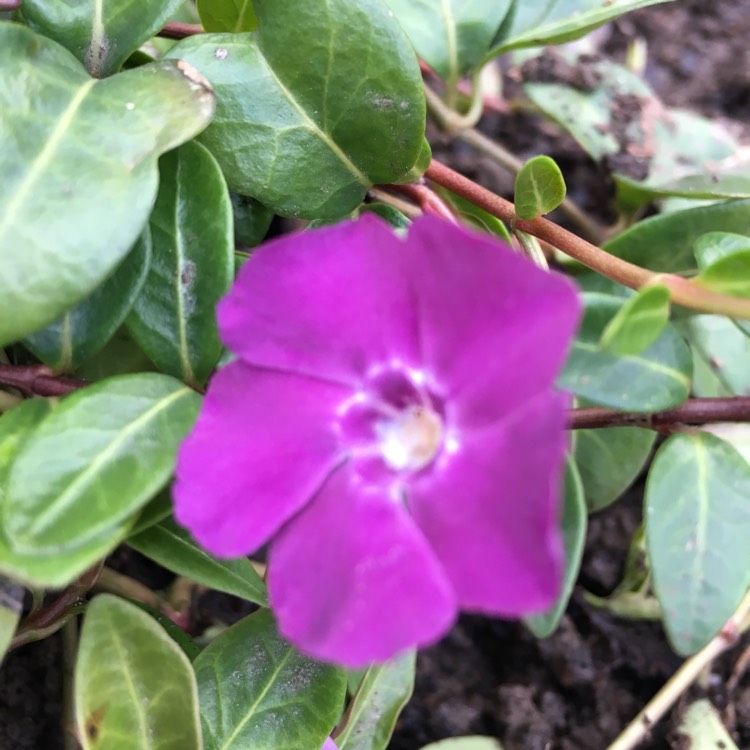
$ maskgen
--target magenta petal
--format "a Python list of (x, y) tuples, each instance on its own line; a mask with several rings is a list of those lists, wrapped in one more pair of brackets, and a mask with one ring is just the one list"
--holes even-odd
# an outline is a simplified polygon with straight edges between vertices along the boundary
[(257, 250), (245, 264), (231, 292), (219, 305), (218, 316), (222, 339), (240, 357), (255, 364), (319, 376), (348, 383), (358, 383), (373, 363), (386, 363), (395, 359), (412, 365), (417, 353), (416, 327), (403, 266), (404, 244), (381, 219), (368, 215), (356, 222), (346, 221), (338, 225), (289, 236), (267, 243)]
[(189, 530), (204, 547), (216, 555), (229, 557), (250, 553), (263, 544), (314, 495), (334, 467), (343, 460), (330, 416), (349, 393), (341, 386), (282, 373), (261, 370), (240, 362), (234, 362), (218, 372), (211, 382), (196, 427), (183, 443), (179, 452), (173, 493), (176, 519)]
[(568, 396), (549, 393), (528, 402), (505, 421), (494, 426), (466, 433), (458, 452), (442, 457), (435, 471), (415, 479), (409, 489), (411, 512), (441, 561), (454, 587), (461, 608), (492, 614), (515, 616), (547, 608), (558, 595), (561, 582), (563, 554), (559, 523), (563, 464), (566, 441), (564, 428)]
[(323, 745), (321, 749), (322, 750), (338, 750), (336, 745), (332, 739), (328, 738)]
[(269, 595), (282, 633), (304, 652), (316, 658), (355, 667), (386, 659), (405, 649), (433, 642), (443, 634), (455, 618), (456, 610), (454, 595), (436, 558), (400, 502), (387, 494), (387, 489), (361, 485), (346, 467), (335, 472), (307, 508), (294, 518), (272, 543), (269, 567)]
[(423, 362), (446, 402), (450, 420), (458, 424), (479, 425), (494, 421), (531, 397), (552, 385), (562, 365), (578, 321), (580, 305), (574, 286), (558, 275), (540, 270), (499, 242), (431, 217), (425, 217), (411, 224), (409, 235), (409, 277), (415, 280), (413, 295), (418, 312)]

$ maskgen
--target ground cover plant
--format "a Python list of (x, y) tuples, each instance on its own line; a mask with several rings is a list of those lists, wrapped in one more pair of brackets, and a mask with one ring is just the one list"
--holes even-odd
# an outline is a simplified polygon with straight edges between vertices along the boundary
[[(1, 639), (5, 652), (63, 631), (67, 679), (61, 735), (69, 748), (385, 748), (414, 684), (415, 651), (443, 638), (461, 611), (522, 620), (534, 637), (546, 638), (559, 626), (580, 569), (588, 517), (612, 506), (645, 471), (644, 511), (621, 582), (610, 597), (587, 600), (622, 617), (659, 619), (682, 666), (631, 724), (612, 733), (612, 749), (635, 747), (709, 664), (750, 628), (749, 489), (750, 180), (742, 146), (715, 122), (662, 105), (640, 76), (637, 47), (624, 66), (590, 56), (586, 36), (605, 23), (656, 1), (403, 2), (399, 0), (232, 2), (50, 3), (4, 3), (0, 26), (0, 178), (5, 198), (0, 209), (0, 505)], [(543, 153), (523, 163), (475, 128), (485, 110), (511, 106), (487, 84), (498, 64), (512, 68), (526, 106), (541, 112), (614, 175), (609, 225), (567, 199), (564, 172)], [(446, 141), (471, 147), (516, 175), (512, 203), (432, 156), (432, 146)], [(258, 607), (229, 628), (195, 629), (188, 594), (200, 587), (231, 594)], [(709, 702), (697, 701), (683, 709), (679, 742), (730, 747), (734, 741)], [(105, 559), (124, 545), (179, 576), (169, 593), (120, 574)], [(437, 748), (497, 748), (494, 737), (446, 738)]]

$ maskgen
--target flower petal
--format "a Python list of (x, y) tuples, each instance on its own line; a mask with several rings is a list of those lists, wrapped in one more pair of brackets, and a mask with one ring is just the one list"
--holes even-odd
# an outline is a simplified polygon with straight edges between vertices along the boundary
[(233, 362), (218, 372), (211, 382), (198, 421), (180, 448), (173, 491), (176, 517), (206, 549), (217, 555), (229, 557), (250, 553), (267, 541), (277, 529), (311, 499), (333, 468), (343, 461), (334, 428), (333, 417), (338, 404), (349, 396), (349, 391), (340, 386), (284, 373), (265, 371), (240, 362)]
[(356, 384), (373, 364), (386, 363), (395, 359), (413, 364), (417, 353), (416, 327), (403, 268), (404, 244), (385, 223), (370, 214), (356, 222), (346, 221), (338, 225), (285, 237), (265, 244), (246, 262), (231, 292), (218, 306), (218, 319), (223, 340), (240, 358), (252, 363)]
[(552, 385), (562, 365), (578, 322), (580, 305), (574, 287), (561, 276), (541, 270), (497, 241), (431, 217), (425, 217), (411, 224), (408, 244), (409, 278), (414, 280), (413, 298), (417, 306), (423, 364), (446, 403), (448, 420), (462, 425), (479, 426), (499, 419), (529, 398)]
[(559, 523), (562, 468), (566, 444), (564, 428), (568, 396), (549, 392), (530, 401), (501, 424), (467, 433), (455, 454), (442, 456), (432, 472), (426, 472), (412, 480), (409, 489), (409, 505), (412, 515), (434, 549), (453, 585), (461, 608), (497, 615), (516, 616), (544, 609), (554, 601), (561, 583), (563, 554)]
[(389, 658), (404, 649), (433, 642), (447, 630), (457, 614), (454, 595), (436, 558), (400, 502), (388, 496), (386, 491), (360, 485), (351, 471), (345, 467), (335, 472), (309, 506), (290, 522), (271, 545), (269, 567), (269, 595), (282, 633), (303, 651), (316, 658), (354, 667)]

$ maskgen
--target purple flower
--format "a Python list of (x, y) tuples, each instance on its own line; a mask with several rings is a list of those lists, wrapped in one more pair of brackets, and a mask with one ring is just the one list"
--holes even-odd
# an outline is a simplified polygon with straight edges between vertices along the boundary
[(332, 739), (328, 738), (323, 745), (321, 749), (322, 750), (338, 750), (336, 745)]
[(213, 377), (197, 425), (180, 450), (175, 490), (176, 516), (210, 552), (227, 557), (251, 553), (269, 541), (269, 597), (284, 636), (314, 657), (353, 666), (385, 659), (406, 648), (433, 642), (450, 627), (459, 609), (514, 617), (548, 607), (559, 592), (562, 562), (559, 511), (567, 397), (552, 386), (577, 325), (579, 306), (574, 288), (563, 278), (540, 270), (496, 241), (427, 216), (414, 222), (403, 240), (377, 218), (366, 216), (359, 220), (268, 242), (249, 259), (217, 313), (223, 341), (240, 357)]

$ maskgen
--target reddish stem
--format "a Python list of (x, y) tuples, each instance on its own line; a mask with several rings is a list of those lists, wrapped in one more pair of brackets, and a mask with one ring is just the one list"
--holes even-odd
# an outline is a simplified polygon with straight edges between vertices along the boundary
[(569, 412), (568, 427), (572, 429), (582, 429), (624, 426), (635, 426), (652, 429), (678, 424), (697, 425), (720, 422), (750, 422), (750, 397), (735, 397), (731, 398), (698, 398), (690, 399), (679, 406), (671, 409), (653, 413), (622, 412), (602, 407), (590, 407), (574, 409)]
[(416, 203), (425, 214), (431, 214), (444, 219), (454, 224), (458, 223), (457, 219), (448, 205), (433, 191), (426, 185), (422, 183), (411, 183), (407, 184), (393, 184), (387, 186), (390, 191), (406, 196)]
[(0, 363), (0, 385), (14, 388), (20, 391), (25, 395), (30, 396), (57, 397), (65, 395), (86, 385), (85, 381), (55, 375), (53, 371), (46, 365), (38, 365), (22, 366), (8, 365)]
[(193, 24), (177, 22), (173, 22), (166, 25), (157, 35), (166, 38), (179, 40), (194, 35), (205, 32), (203, 28), (200, 24)]
[(572, 233), (541, 217), (526, 221), (516, 218), (513, 203), (495, 194), (439, 162), (433, 159), (425, 176), (522, 231), (535, 236), (608, 278), (634, 289), (638, 289), (649, 284), (662, 284), (668, 287), (672, 302), (696, 310), (746, 319), (750, 319), (750, 299), (727, 296), (704, 288), (684, 278), (671, 274), (663, 274), (648, 270), (616, 257)]

